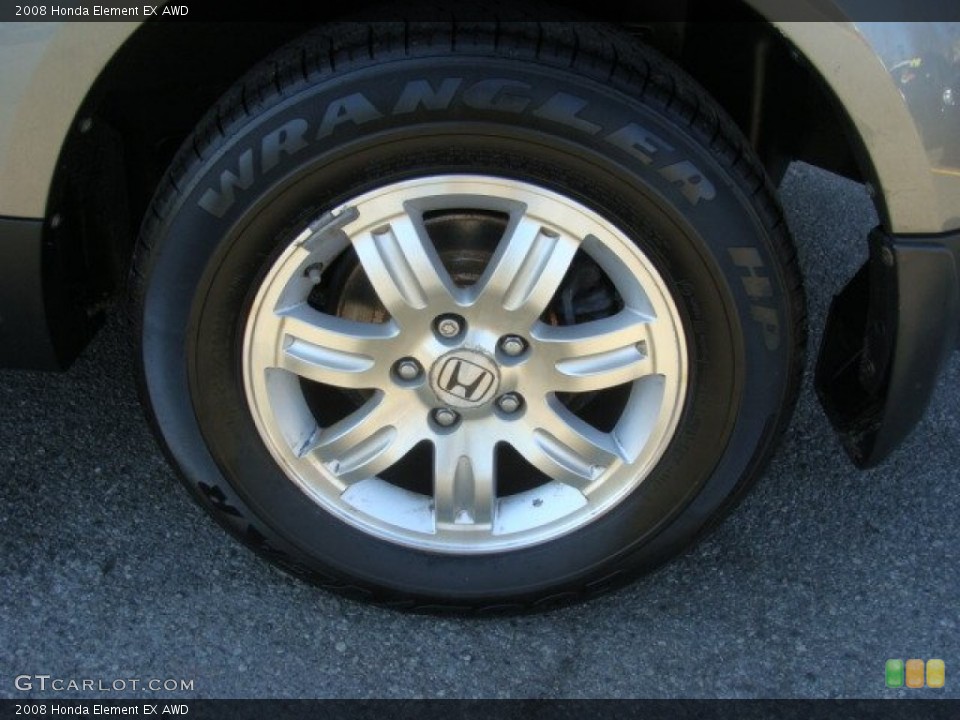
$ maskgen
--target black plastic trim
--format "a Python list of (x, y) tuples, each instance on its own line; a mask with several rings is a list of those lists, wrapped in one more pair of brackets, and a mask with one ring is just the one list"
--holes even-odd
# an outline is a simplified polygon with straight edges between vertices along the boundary
[(100, 320), (87, 313), (83, 303), (71, 297), (63, 266), (52, 240), (45, 239), (45, 226), (42, 220), (11, 218), (0, 218), (0, 368), (14, 368), (40, 370), (62, 370), (67, 368), (86, 344)]
[(938, 235), (891, 236), (878, 227), (869, 234), (870, 258), (831, 305), (816, 371), (816, 388), (823, 407), (853, 461), (863, 469), (880, 463), (908, 436), (925, 411), (944, 364), (960, 339), (960, 232)]

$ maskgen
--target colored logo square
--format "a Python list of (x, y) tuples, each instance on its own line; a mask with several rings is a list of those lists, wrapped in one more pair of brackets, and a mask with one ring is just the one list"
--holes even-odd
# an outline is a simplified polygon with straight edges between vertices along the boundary
[(932, 659), (927, 661), (926, 666), (926, 682), (928, 687), (933, 688), (942, 688), (945, 684), (945, 665), (943, 660), (939, 659)]
[(904, 664), (902, 660), (898, 659), (887, 659), (885, 666), (885, 679), (886, 687), (891, 688), (898, 688), (903, 686), (904, 682)]
[(910, 659), (906, 661), (905, 670), (905, 683), (908, 688), (922, 688), (924, 685), (924, 662), (920, 659)]

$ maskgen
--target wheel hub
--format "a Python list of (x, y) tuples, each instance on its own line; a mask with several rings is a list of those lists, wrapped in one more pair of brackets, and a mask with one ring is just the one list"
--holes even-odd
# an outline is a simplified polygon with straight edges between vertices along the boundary
[(488, 404), (497, 394), (500, 383), (499, 367), (495, 360), (481, 351), (466, 349), (457, 349), (440, 357), (432, 366), (430, 374), (430, 386), (440, 403), (459, 408), (477, 408)]

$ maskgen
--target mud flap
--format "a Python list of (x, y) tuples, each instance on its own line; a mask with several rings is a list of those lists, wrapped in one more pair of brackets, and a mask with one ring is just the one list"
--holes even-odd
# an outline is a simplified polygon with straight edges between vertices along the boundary
[(831, 304), (818, 360), (815, 380), (817, 393), (829, 419), (853, 461), (863, 469), (880, 463), (908, 436), (925, 411), (942, 368), (960, 338), (960, 236), (890, 236), (877, 227), (869, 236), (870, 258)]

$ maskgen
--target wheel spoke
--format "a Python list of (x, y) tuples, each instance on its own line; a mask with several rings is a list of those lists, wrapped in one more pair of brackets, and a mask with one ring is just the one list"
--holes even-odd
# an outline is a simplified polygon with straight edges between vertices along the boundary
[(424, 229), (417, 226), (409, 216), (403, 215), (382, 226), (353, 239), (353, 244), (362, 265), (379, 298), (388, 311), (400, 324), (433, 304), (450, 303), (453, 294), (452, 283)]
[(605, 470), (622, 458), (623, 454), (613, 437), (594, 428), (577, 417), (567, 409), (553, 396), (549, 396), (537, 407), (531, 407), (528, 416), (526, 431), (510, 436), (509, 442), (529, 461), (550, 477), (583, 491), (602, 475)]
[(471, 434), (462, 432), (437, 439), (434, 443), (434, 498), (437, 527), (470, 525), (487, 528), (492, 527), (495, 509), (495, 446), (484, 438), (481, 433)]
[(378, 393), (359, 409), (336, 423), (321, 430), (301, 454), (314, 454), (339, 481), (347, 485), (376, 475), (400, 460), (421, 438), (423, 429), (414, 417), (407, 417), (397, 403), (389, 402), (382, 393)]
[(510, 322), (520, 327), (529, 327), (544, 311), (555, 294), (581, 242), (569, 235), (560, 235), (544, 228), (540, 223), (524, 216), (501, 242), (484, 276), (478, 283), (478, 301), (490, 314), (507, 312)]
[(277, 366), (310, 380), (344, 388), (362, 389), (378, 387), (387, 377), (392, 356), (390, 350), (397, 331), (393, 324), (377, 324), (356, 322), (321, 313), (305, 303), (277, 314), (281, 324), (276, 361)]
[(534, 335), (539, 344), (538, 349), (548, 357), (554, 371), (549, 381), (549, 389), (556, 392), (589, 392), (617, 386), (654, 373), (657, 369), (649, 351), (652, 347), (650, 318), (630, 310), (625, 310), (614, 316), (586, 323), (566, 326), (539, 326)]

